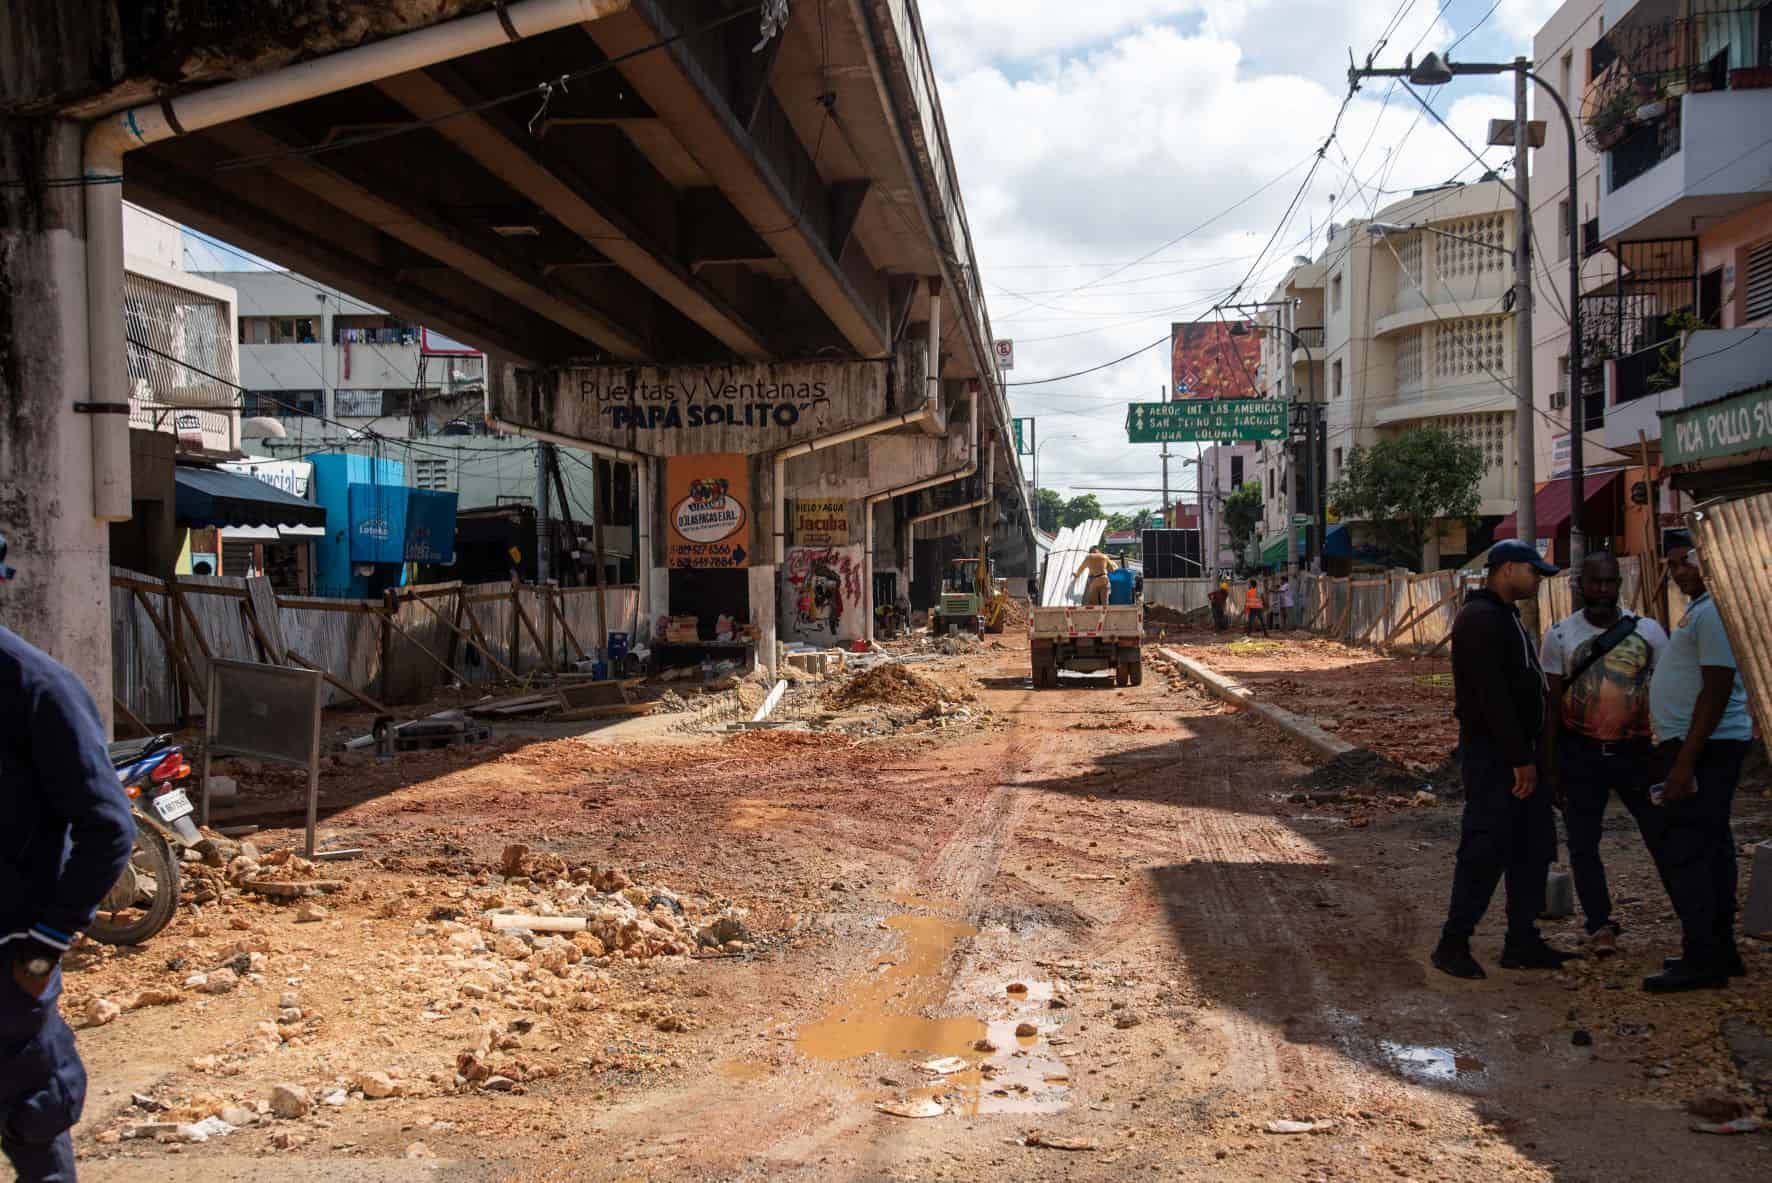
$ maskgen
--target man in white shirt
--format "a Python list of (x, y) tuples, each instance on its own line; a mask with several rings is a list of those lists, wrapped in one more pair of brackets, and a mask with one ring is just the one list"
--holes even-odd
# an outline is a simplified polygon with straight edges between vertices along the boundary
[(1571, 872), (1585, 918), (1591, 953), (1600, 958), (1616, 953), (1619, 927), (1612, 917), (1612, 902), (1599, 849), (1604, 813), (1614, 790), (1639, 824), (1654, 823), (1646, 779), (1651, 757), (1649, 690), (1652, 671), (1669, 638), (1655, 619), (1625, 615), (1619, 608), (1620, 572), (1616, 559), (1607, 552), (1588, 555), (1576, 576), (1584, 608), (1547, 631), (1541, 647), (1541, 662), (1548, 681), (1550, 705), (1541, 742), (1545, 770), (1555, 783), (1563, 810)]
[(1664, 972), (1644, 979), (1644, 990), (1661, 993), (1720, 987), (1746, 971), (1734, 938), (1738, 870), (1736, 848), (1730, 822), (1733, 794), (1754, 732), (1744, 688), (1723, 622), (1708, 592), (1697, 552), (1685, 538), (1665, 552), (1670, 576), (1691, 601), (1655, 671), (1650, 688), (1650, 714), (1656, 745), (1652, 775), (1663, 784), (1658, 828), (1644, 831), (1682, 926), (1682, 956), (1664, 961)]
[(1293, 619), (1294, 599), (1292, 583), (1289, 577), (1282, 577), (1278, 592), (1279, 617), (1280, 627), (1284, 630), (1289, 630), (1297, 627)]

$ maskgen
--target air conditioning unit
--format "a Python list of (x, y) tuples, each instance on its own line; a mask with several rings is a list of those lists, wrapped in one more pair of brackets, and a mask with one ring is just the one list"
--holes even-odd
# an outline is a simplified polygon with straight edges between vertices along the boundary
[(1569, 394), (1567, 390), (1558, 389), (1551, 392), (1550, 397), (1550, 409), (1555, 410), (1566, 410), (1569, 404)]

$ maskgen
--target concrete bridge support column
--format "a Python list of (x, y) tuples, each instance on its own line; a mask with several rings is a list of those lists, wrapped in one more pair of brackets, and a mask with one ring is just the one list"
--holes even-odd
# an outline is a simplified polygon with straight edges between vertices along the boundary
[[(95, 516), (92, 436), (94, 416), (75, 412), (74, 404), (94, 399), (88, 361), (87, 289), (82, 187), (29, 184), (0, 187), (0, 527), (9, 537), (16, 581), (0, 587), (0, 622), (70, 667), (89, 689), (107, 726), (112, 714), (108, 525)], [(60, 120), (0, 118), (0, 175), (30, 180), (81, 176), (83, 127)]]

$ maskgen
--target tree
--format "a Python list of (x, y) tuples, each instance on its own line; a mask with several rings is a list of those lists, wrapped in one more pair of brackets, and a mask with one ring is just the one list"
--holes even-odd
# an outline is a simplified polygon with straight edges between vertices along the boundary
[(1106, 517), (1097, 497), (1091, 493), (1076, 496), (1064, 503), (1059, 523), (1066, 527), (1080, 526), (1083, 522)]
[(1259, 481), (1246, 482), (1226, 497), (1223, 504), (1224, 519), (1234, 550), (1240, 555), (1254, 534), (1263, 512), (1263, 492)]
[(1486, 465), (1482, 450), (1441, 427), (1415, 428), (1382, 440), (1370, 448), (1355, 447), (1347, 459), (1342, 478), (1329, 488), (1327, 497), (1341, 516), (1370, 522), (1389, 561), (1415, 570), (1420, 568), (1422, 552), (1437, 519), (1473, 519), (1480, 505), (1479, 484)]
[(1065, 503), (1063, 498), (1054, 490), (1045, 488), (1037, 489), (1034, 506), (1036, 514), (1037, 524), (1042, 530), (1055, 531), (1060, 528)]
[(1133, 529), (1134, 519), (1123, 513), (1115, 512), (1109, 514), (1106, 519), (1108, 530), (1114, 532), (1125, 531)]
[(1162, 528), (1163, 523), (1157, 510), (1146, 508), (1138, 511), (1132, 518), (1129, 528), (1141, 532), (1148, 529)]

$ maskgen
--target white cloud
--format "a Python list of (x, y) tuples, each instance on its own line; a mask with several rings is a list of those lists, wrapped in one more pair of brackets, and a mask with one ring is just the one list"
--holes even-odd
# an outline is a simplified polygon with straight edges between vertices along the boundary
[[(1203, 0), (1197, 6), (1116, 0), (1086, 9), (1100, 20), (1076, 21), (1069, 6), (1031, 0), (1019, 5), (926, 5), (931, 50), (942, 70), (941, 93), (996, 333), (1017, 340), (1017, 381), (1089, 368), (1165, 336), (1171, 319), (1198, 319), (1240, 279), (1279, 223), (1345, 94), (1346, 44), (1369, 48), (1396, 10), (1338, 0), (1304, 4), (1265, 0)], [(1443, 181), (1471, 163), (1467, 153), (1405, 94), (1375, 81), (1351, 103), (1332, 146), (1291, 222), (1242, 298), (1259, 301), (1292, 255), (1320, 243), (1325, 221), (1365, 215), (1399, 197), (1357, 188), (1346, 175), (1396, 190)], [(1159, 348), (1123, 364), (1049, 389), (1011, 389), (1017, 413), (1040, 419), (1042, 483), (1072, 491), (1088, 485), (1157, 487), (1160, 468), (1157, 447), (1127, 447), (1122, 426), (1126, 401), (1156, 399), (1166, 383), (1166, 350)], [(1435, 102), (1469, 142), (1481, 146), (1487, 118), (1511, 106), (1498, 90), (1467, 83)], [(1437, 5), (1418, 3), (1391, 37), (1383, 60), (1448, 43), (1454, 34), (1434, 20)], [(1154, 494), (1101, 492), (1103, 503), (1158, 500)], [(1223, 216), (1134, 266), (1124, 266), (1216, 216)], [(1191, 470), (1171, 461), (1171, 486), (1191, 485)], [(1030, 29), (1011, 28), (1019, 12)]]

